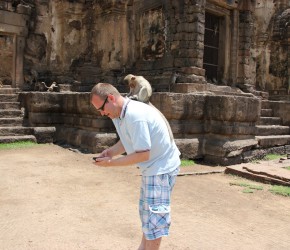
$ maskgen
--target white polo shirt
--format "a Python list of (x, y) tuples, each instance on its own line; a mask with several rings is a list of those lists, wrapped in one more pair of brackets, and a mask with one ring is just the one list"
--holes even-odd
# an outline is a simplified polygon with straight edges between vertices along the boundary
[(113, 119), (113, 122), (116, 128), (118, 134), (127, 154), (130, 154), (135, 152), (150, 151), (150, 156), (149, 160), (138, 164), (142, 172), (142, 175), (147, 176), (157, 175), (171, 172), (180, 166), (180, 153), (173, 139), (172, 141), (171, 139), (165, 122), (157, 110), (147, 104), (126, 98), (126, 100), (122, 110), (120, 118)]

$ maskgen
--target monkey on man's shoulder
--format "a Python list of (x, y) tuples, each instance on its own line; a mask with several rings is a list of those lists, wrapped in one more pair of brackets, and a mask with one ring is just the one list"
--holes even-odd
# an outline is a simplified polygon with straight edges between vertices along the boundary
[(158, 111), (165, 122), (171, 139), (172, 140), (174, 139), (172, 131), (170, 126), (169, 123), (166, 118), (159, 109), (158, 109), (150, 102), (150, 98), (152, 95), (152, 88), (150, 83), (142, 76), (137, 76), (130, 74), (124, 78), (124, 83), (128, 85), (130, 89), (129, 93), (126, 96), (131, 99), (146, 103), (154, 108)]
[(140, 101), (145, 103), (149, 103), (149, 100), (152, 95), (152, 89), (150, 83), (142, 76), (137, 76), (130, 74), (124, 78), (124, 83), (129, 86), (130, 90), (128, 94), (126, 96), (133, 100), (135, 100)]

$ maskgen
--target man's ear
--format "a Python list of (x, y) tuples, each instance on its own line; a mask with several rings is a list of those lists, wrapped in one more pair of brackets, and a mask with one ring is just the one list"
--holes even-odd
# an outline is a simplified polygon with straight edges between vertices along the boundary
[(115, 96), (113, 94), (109, 94), (108, 97), (109, 100), (114, 101), (115, 100)]

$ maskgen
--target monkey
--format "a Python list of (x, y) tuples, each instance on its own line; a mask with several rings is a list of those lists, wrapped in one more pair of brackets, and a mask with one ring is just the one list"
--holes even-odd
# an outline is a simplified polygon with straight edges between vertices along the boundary
[(129, 93), (126, 96), (130, 98), (131, 99), (143, 102), (148, 104), (149, 102), (149, 100), (152, 94), (152, 89), (150, 83), (142, 76), (137, 76), (130, 74), (124, 78), (124, 83), (128, 85), (130, 89)]
[(57, 84), (58, 83), (54, 82), (49, 86), (47, 86), (45, 82), (40, 82), (40, 83), (38, 82), (35, 87), (36, 87), (35, 91), (38, 87), (39, 92), (40, 91), (44, 91), (45, 88), (47, 91), (47, 92), (51, 92), (55, 89), (53, 88), (58, 88)]
[(175, 72), (173, 72), (170, 78), (169, 85), (169, 92), (171, 92), (171, 90), (176, 83), (177, 79), (180, 75), (179, 73)]
[(130, 89), (129, 93), (126, 96), (133, 100), (135, 100), (146, 103), (158, 111), (161, 116), (166, 124), (169, 134), (171, 141), (174, 139), (172, 131), (170, 126), (169, 123), (166, 118), (159, 109), (158, 109), (150, 102), (150, 98), (152, 95), (152, 89), (151, 85), (148, 80), (147, 80), (142, 76), (134, 76), (136, 75), (129, 74), (123, 79), (124, 83), (128, 85)]
[(51, 92), (55, 89), (53, 88), (58, 88), (57, 83), (55, 82), (53, 82), (48, 88), (45, 84), (45, 88), (46, 87), (48, 92)]

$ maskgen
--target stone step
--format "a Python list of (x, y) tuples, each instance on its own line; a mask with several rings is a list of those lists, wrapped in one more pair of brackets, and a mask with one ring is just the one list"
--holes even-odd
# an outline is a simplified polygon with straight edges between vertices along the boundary
[(20, 109), (20, 102), (0, 102), (0, 109), (18, 109), (16, 110)]
[(18, 135), (16, 136), (0, 136), (0, 143), (8, 143), (24, 141), (28, 141), (37, 142), (35, 136), (31, 135)]
[(261, 117), (272, 117), (273, 115), (273, 110), (271, 109), (261, 109)]
[(280, 125), (282, 121), (283, 120), (279, 117), (260, 117), (259, 122), (258, 120), (258, 125)]
[(17, 102), (18, 100), (18, 94), (0, 94), (0, 102)]
[(0, 125), (1, 127), (6, 126), (4, 127), (11, 126), (21, 126), (23, 123), (23, 118), (0, 118)]
[(10, 86), (11, 87), (5, 86), (2, 88), (0, 88), (0, 94), (6, 94), (4, 95), (9, 94), (15, 94), (20, 90), (17, 88), (13, 88)]
[(14, 118), (21, 117), (23, 116), (21, 110), (1, 110), (0, 108), (0, 118)]
[(9, 140), (6, 138), (10, 137), (21, 136), (34, 136), (36, 142), (39, 143), (53, 143), (54, 141), (56, 129), (55, 127), (27, 127), (18, 126), (14, 127), (0, 127), (0, 137), (5, 137), (6, 139), (4, 140)]
[(270, 109), (270, 102), (267, 100), (262, 100), (261, 103), (261, 109)]
[(256, 136), (255, 138), (258, 142), (259, 146), (262, 148), (266, 148), (290, 144), (290, 135), (270, 135), (268, 136)]
[(15, 127), (0, 127), (0, 136), (6, 136), (23, 135), (30, 135), (34, 134), (34, 128), (32, 127), (26, 127), (19, 126)]
[(271, 125), (257, 125), (256, 128), (256, 135), (260, 136), (267, 135), (285, 135), (290, 134), (290, 130), (289, 126)]

